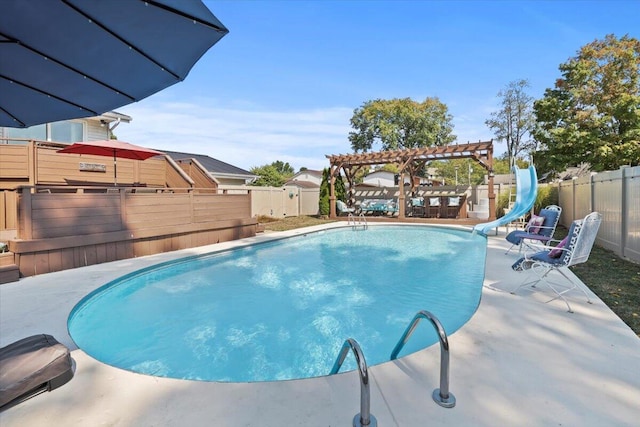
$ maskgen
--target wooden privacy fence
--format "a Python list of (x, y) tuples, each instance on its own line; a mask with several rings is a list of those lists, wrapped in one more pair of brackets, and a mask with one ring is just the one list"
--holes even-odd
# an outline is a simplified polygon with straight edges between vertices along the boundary
[(620, 256), (627, 258), (635, 262), (640, 262), (640, 166), (635, 167), (625, 167), (615, 171), (603, 172), (559, 183), (559, 202), (563, 209), (560, 222), (565, 226), (569, 226), (573, 220), (582, 218), (592, 211), (600, 212), (603, 216), (597, 239), (598, 244), (613, 251)]
[(64, 193), (56, 193), (57, 189), (41, 192), (43, 188), (23, 187), (18, 189), (18, 219), (17, 238), (9, 241), (9, 250), (15, 254), (15, 259), (22, 276), (27, 276), (110, 261), (140, 256), (255, 236), (257, 220), (251, 216), (251, 196), (247, 190), (242, 194), (218, 194), (215, 189), (202, 192), (192, 189), (144, 189), (106, 188), (99, 192), (95, 187), (73, 189), (67, 186)]
[(17, 191), (5, 190), (0, 192), (0, 235), (3, 236), (5, 230), (11, 230), (12, 233), (17, 227)]

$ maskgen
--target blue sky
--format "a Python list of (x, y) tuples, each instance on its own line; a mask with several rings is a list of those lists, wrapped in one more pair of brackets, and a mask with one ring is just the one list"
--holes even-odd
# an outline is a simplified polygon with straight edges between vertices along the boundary
[[(460, 143), (492, 139), (493, 135), (483, 122), (500, 107), (497, 93), (514, 79), (529, 79), (528, 94), (539, 99), (560, 75), (558, 66), (576, 54), (580, 47), (608, 34), (640, 38), (640, 1), (329, 1), (204, 1), (230, 32), (201, 58), (184, 81), (148, 98), (117, 110), (134, 118), (130, 124), (122, 124), (114, 131), (120, 140), (154, 148), (205, 154), (247, 170), (278, 160), (288, 162), (295, 168), (320, 169), (329, 165), (325, 155), (352, 152), (348, 138), (353, 111), (368, 100), (409, 97), (420, 102), (427, 97), (438, 97), (453, 115), (454, 132)], [(495, 145), (496, 155), (504, 151), (503, 143)]]

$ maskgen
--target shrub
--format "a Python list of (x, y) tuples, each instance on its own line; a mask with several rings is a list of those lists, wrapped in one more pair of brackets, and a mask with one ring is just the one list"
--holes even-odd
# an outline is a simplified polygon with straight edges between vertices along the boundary
[[(554, 185), (545, 185), (543, 186), (538, 186), (538, 190), (536, 200), (534, 203), (534, 211), (538, 212), (543, 208), (549, 205), (559, 205), (558, 187)], [(505, 215), (505, 210), (509, 205), (509, 192), (507, 191), (501, 193), (498, 197), (496, 203), (496, 217), (499, 218)]]

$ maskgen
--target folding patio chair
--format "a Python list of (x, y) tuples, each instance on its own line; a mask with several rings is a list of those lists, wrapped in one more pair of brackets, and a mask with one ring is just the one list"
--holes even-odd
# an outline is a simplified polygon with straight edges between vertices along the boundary
[[(540, 210), (539, 215), (533, 215), (526, 226), (524, 230), (514, 230), (507, 234), (506, 240), (513, 244), (505, 253), (509, 253), (514, 246), (519, 246), (519, 252), (522, 253), (523, 247), (532, 248), (536, 249), (536, 246), (541, 244), (547, 246), (553, 241), (553, 237), (562, 212), (562, 208), (556, 205), (550, 205)], [(535, 244), (532, 247), (531, 243)]]
[[(567, 306), (569, 312), (573, 312), (570, 305), (563, 295), (574, 289), (578, 289), (587, 297), (587, 302), (591, 303), (589, 296), (585, 290), (568, 276), (563, 270), (571, 266), (582, 263), (587, 261), (596, 238), (602, 217), (599, 212), (592, 212), (583, 219), (573, 221), (569, 229), (568, 235), (555, 247), (546, 247), (541, 251), (530, 255), (526, 254), (513, 264), (512, 268), (517, 271), (531, 270), (536, 277), (531, 280), (527, 280), (510, 293), (514, 294), (519, 289), (526, 286), (536, 287), (537, 283), (544, 283), (557, 295), (548, 301), (549, 302), (559, 298), (563, 300)], [(550, 280), (551, 272), (557, 272), (569, 282), (568, 284)]]

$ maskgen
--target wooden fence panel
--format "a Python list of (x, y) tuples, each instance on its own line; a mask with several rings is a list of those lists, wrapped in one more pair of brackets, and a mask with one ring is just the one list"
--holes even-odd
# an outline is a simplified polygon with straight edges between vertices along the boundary
[(29, 157), (28, 155), (29, 145), (6, 145), (0, 144), (0, 178), (5, 179), (29, 179)]
[(0, 191), (0, 231), (5, 230), (13, 230), (17, 229), (17, 201), (18, 193), (15, 191), (6, 190), (4, 191)]
[(120, 210), (120, 196), (116, 194), (61, 194), (37, 193), (31, 195), (31, 239), (38, 239), (91, 234), (118, 231), (122, 229)]
[(164, 158), (152, 158), (144, 161), (135, 162), (138, 170), (135, 176), (136, 181), (134, 182), (151, 187), (164, 187), (166, 184), (166, 172), (168, 165)]
[(194, 222), (198, 223), (217, 220), (226, 220), (251, 217), (250, 195), (246, 194), (242, 195), (236, 194), (225, 195), (215, 194), (193, 194), (193, 208)]
[(177, 160), (176, 162), (180, 167), (193, 181), (196, 188), (216, 188), (219, 186), (215, 181), (209, 174), (207, 170), (202, 167), (192, 159), (185, 159), (183, 160)]
[(191, 223), (192, 216), (191, 209), (191, 198), (190, 194), (174, 194), (170, 193), (156, 194), (135, 194), (127, 193), (125, 199), (125, 209), (126, 225), (127, 229), (132, 231), (147, 228), (172, 226)]

